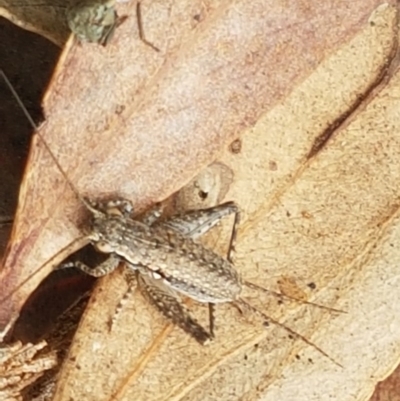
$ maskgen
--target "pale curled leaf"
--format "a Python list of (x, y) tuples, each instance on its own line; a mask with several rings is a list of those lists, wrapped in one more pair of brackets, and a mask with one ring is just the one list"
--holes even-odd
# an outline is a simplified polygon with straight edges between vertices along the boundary
[[(226, 197), (237, 201), (244, 212), (237, 250), (237, 266), (243, 277), (273, 289), (282, 277), (293, 279), (310, 299), (346, 310), (347, 314), (337, 316), (309, 307), (278, 308), (274, 301), (255, 293), (248, 297), (255, 305), (309, 337), (344, 366), (340, 368), (300, 342), (292, 343), (283, 329), (271, 327), (266, 330), (257, 325), (244, 322), (236, 310), (227, 304), (217, 308), (217, 340), (208, 347), (201, 347), (178, 329), (172, 329), (138, 294), (133, 304), (122, 313), (118, 330), (107, 333), (107, 322), (124, 291), (124, 280), (118, 272), (100, 283), (86, 313), (59, 382), (55, 401), (82, 398), (89, 400), (142, 400), (333, 399), (344, 400), (365, 399), (377, 380), (388, 374), (399, 359), (398, 292), (398, 186), (399, 120), (399, 74), (390, 75), (386, 88), (379, 85), (397, 46), (397, 10), (384, 4), (363, 24), (358, 35), (327, 60), (282, 103), (260, 119), (254, 129), (244, 134), (240, 153), (225, 152), (219, 159), (235, 175)], [(193, 309), (205, 321), (206, 309), (199, 307)], [(342, 119), (347, 123), (335, 131), (330, 127)], [(317, 285), (314, 291), (306, 286), (310, 283)], [(300, 350), (300, 360), (292, 358)]]

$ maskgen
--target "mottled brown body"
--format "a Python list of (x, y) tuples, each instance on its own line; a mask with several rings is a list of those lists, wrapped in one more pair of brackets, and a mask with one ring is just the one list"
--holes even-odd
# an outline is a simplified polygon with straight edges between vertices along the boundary
[(94, 245), (99, 251), (118, 255), (126, 261), (131, 267), (151, 276), (164, 282), (175, 290), (199, 302), (212, 303), (230, 302), (237, 299), (241, 291), (241, 286), (239, 276), (231, 263), (214, 252), (191, 239), (170, 228), (163, 225), (148, 226), (142, 223), (123, 216), (105, 216), (95, 217), (89, 237)]
[(97, 250), (110, 255), (107, 260), (95, 268), (91, 268), (80, 262), (68, 263), (61, 267), (77, 267), (89, 275), (100, 277), (110, 273), (123, 261), (128, 269), (125, 273), (129, 288), (110, 322), (112, 327), (128, 295), (139, 285), (145, 297), (168, 318), (202, 344), (213, 338), (213, 322), (212, 310), (210, 310), (210, 332), (206, 331), (192, 316), (180, 298), (179, 293), (200, 302), (211, 304), (227, 302), (234, 302), (239, 298), (242, 288), (240, 277), (230, 260), (222, 257), (194, 240), (216, 225), (221, 218), (232, 213), (236, 215), (232, 238), (235, 238), (235, 229), (238, 218), (238, 209), (232, 201), (209, 209), (193, 211), (173, 217), (165, 221), (159, 221), (160, 214), (153, 212), (140, 222), (131, 218), (132, 206), (128, 200), (116, 200), (103, 204), (85, 203), (92, 214), (92, 219), (87, 230), (87, 237)]
[[(111, 254), (109, 259), (99, 266), (92, 269), (80, 263), (74, 265), (87, 273), (98, 277), (109, 273), (116, 268), (121, 260), (125, 261), (128, 267), (137, 273), (136, 276), (146, 298), (167, 317), (203, 345), (213, 338), (213, 319), (211, 314), (209, 333), (192, 316), (180, 299), (179, 294), (185, 295), (197, 301), (211, 305), (216, 303), (231, 302), (243, 311), (250, 310), (266, 322), (270, 321), (282, 327), (294, 337), (301, 339), (337, 364), (333, 359), (320, 348), (301, 335), (255, 308), (240, 297), (243, 285), (255, 290), (267, 291), (254, 283), (241, 280), (231, 261), (230, 254), (236, 238), (236, 226), (239, 221), (239, 210), (232, 201), (209, 209), (189, 212), (179, 216), (175, 216), (164, 222), (159, 222), (156, 215), (142, 222), (129, 217), (132, 210), (130, 202), (123, 200), (116, 200), (103, 205), (87, 205), (94, 215), (87, 237), (99, 251)], [(235, 220), (228, 255), (226, 259), (194, 241), (216, 224), (221, 218), (235, 212)], [(127, 274), (130, 289), (135, 288), (133, 274)], [(316, 304), (312, 304), (317, 307), (338, 311)]]

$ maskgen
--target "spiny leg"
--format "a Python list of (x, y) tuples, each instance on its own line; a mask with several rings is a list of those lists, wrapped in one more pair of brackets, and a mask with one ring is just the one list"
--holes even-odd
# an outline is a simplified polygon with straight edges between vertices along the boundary
[(237, 228), (240, 223), (241, 215), (240, 217), (240, 212), (236, 205), (232, 202), (230, 203), (233, 203), (232, 209), (232, 213), (235, 213), (235, 217), (233, 225), (229, 244), (227, 256), (227, 259), (230, 263), (234, 263), (233, 262), (232, 254), (235, 252), (235, 248), (237, 236)]
[(118, 265), (120, 261), (119, 257), (111, 254), (107, 259), (96, 267), (92, 268), (83, 263), (79, 261), (68, 262), (60, 265), (57, 269), (73, 268), (77, 268), (87, 274), (94, 277), (101, 277), (106, 275), (110, 273), (115, 270)]
[(169, 227), (187, 237), (195, 240), (207, 232), (216, 225), (217, 225), (222, 218), (231, 214), (239, 212), (235, 202), (226, 202), (226, 203), (206, 209), (188, 211), (183, 214), (174, 215), (162, 224)]
[(184, 305), (176, 293), (163, 284), (162, 280), (139, 274), (138, 277), (139, 285), (142, 290), (143, 295), (167, 318), (190, 335), (203, 346), (211, 340), (212, 340), (212, 336), (193, 318), (191, 316), (188, 309)]
[(113, 315), (109, 321), (109, 331), (112, 331), (119, 317), (121, 312), (129, 300), (133, 295), (137, 287), (138, 281), (137, 277), (139, 272), (128, 269), (124, 269), (124, 276), (127, 282), (128, 286), (127, 290), (116, 306), (115, 311)]
[[(240, 222), (240, 212), (237, 206), (232, 202), (228, 202), (225, 206), (229, 206), (225, 209), (231, 213), (235, 213), (235, 216), (233, 224), (232, 229), (227, 255), (227, 260), (231, 263), (233, 263), (232, 257), (232, 253), (235, 251), (235, 247), (237, 235), (237, 228)], [(214, 337), (214, 305), (210, 303), (207, 305), (209, 306), (210, 326), (210, 332)], [(224, 205), (219, 205), (222, 206)]]
[[(111, 254), (107, 259), (96, 267), (92, 268), (83, 263), (79, 261), (69, 262), (63, 264), (57, 269), (73, 268), (77, 268), (85, 273), (94, 277), (101, 277), (106, 275), (110, 273), (116, 269), (121, 260), (118, 256)], [(109, 330), (112, 330), (124, 306), (134, 292), (136, 286), (135, 273), (130, 269), (125, 269), (124, 273), (128, 284), (128, 289), (123, 296), (119, 302), (112, 317), (110, 318), (109, 323)]]
[[(112, 317), (109, 322), (109, 330), (111, 331), (115, 325), (122, 310), (136, 289), (138, 284), (145, 298), (160, 311), (167, 318), (190, 335), (197, 341), (203, 345), (210, 341), (214, 336), (211, 330), (209, 334), (195, 319), (191, 317), (189, 310), (185, 307), (178, 295), (168, 286), (163, 283), (162, 279), (156, 279), (148, 275), (148, 270), (139, 265), (133, 265), (126, 262), (127, 268), (124, 272), (128, 285), (128, 289), (123, 296), (118, 304)], [(213, 330), (213, 322), (210, 320), (210, 329)]]

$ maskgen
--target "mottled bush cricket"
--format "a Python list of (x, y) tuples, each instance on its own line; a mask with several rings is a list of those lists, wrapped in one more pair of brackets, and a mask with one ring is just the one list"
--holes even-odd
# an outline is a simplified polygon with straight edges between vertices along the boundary
[[(231, 255), (236, 237), (236, 230), (239, 223), (239, 210), (232, 201), (209, 209), (195, 211), (171, 218), (164, 222), (160, 222), (158, 213), (149, 214), (142, 222), (131, 217), (133, 209), (129, 201), (122, 199), (113, 200), (106, 203), (92, 202), (82, 196), (66, 175), (45, 139), (39, 135), (41, 140), (54, 162), (78, 198), (92, 215), (84, 237), (99, 251), (109, 255), (108, 259), (96, 268), (90, 268), (78, 262), (77, 267), (89, 274), (98, 277), (108, 274), (116, 268), (121, 261), (125, 263), (129, 276), (136, 275), (145, 294), (156, 307), (168, 318), (191, 335), (194, 339), (203, 344), (213, 338), (213, 323), (211, 318), (211, 328), (208, 332), (193, 318), (180, 300), (179, 295), (183, 295), (201, 303), (211, 304), (232, 303), (241, 310), (248, 310), (259, 317), (265, 322), (269, 321), (283, 328), (293, 337), (300, 339), (337, 364), (334, 360), (320, 348), (298, 333), (262, 312), (241, 298), (242, 290), (245, 286), (253, 290), (268, 292), (282, 297), (286, 295), (267, 290), (257, 285), (241, 279), (232, 262)], [(221, 256), (197, 242), (197, 238), (217, 224), (220, 219), (229, 214), (235, 214), (235, 218), (227, 258)], [(28, 114), (4, 73), (0, 70), (3, 77), (26, 114)], [(341, 311), (297, 299), (302, 303), (310, 304), (334, 312)], [(131, 287), (134, 280), (129, 280)], [(30, 122), (35, 126), (29, 115)]]

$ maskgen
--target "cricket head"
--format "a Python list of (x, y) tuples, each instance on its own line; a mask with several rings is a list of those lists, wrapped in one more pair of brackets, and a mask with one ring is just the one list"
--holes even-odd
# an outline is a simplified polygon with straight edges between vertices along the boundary
[(133, 209), (131, 203), (124, 199), (120, 199), (103, 202), (95, 202), (85, 199), (85, 203), (87, 208), (92, 214), (88, 235), (90, 240), (97, 250), (104, 253), (116, 253), (120, 249), (126, 235), (127, 229), (133, 222), (130, 216)]

